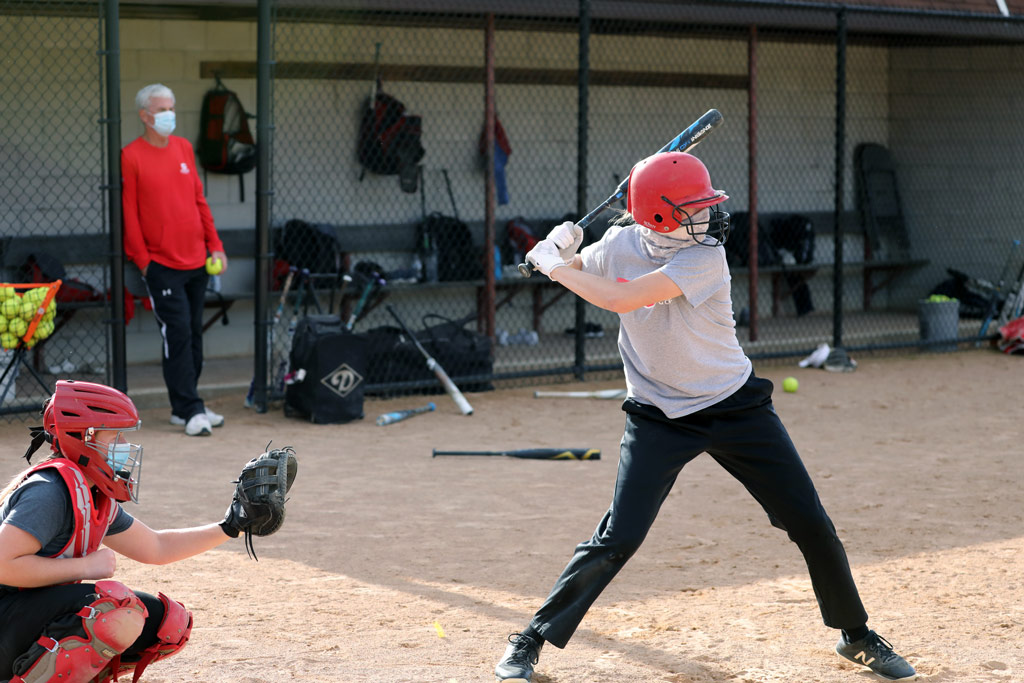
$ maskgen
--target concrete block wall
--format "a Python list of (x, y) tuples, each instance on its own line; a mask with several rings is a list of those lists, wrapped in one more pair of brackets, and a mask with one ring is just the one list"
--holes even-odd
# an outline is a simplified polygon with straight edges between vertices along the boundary
[(1020, 162), (1024, 149), (1020, 123), (1024, 118), (1024, 50), (1021, 46), (920, 47), (890, 49), (890, 71), (891, 150), (897, 169), (905, 213), (915, 253), (932, 260), (932, 265), (909, 280), (904, 291), (908, 300), (946, 278), (945, 268), (952, 267), (977, 277), (996, 280), (1014, 238), (1024, 237), (1020, 217), (1024, 211)]

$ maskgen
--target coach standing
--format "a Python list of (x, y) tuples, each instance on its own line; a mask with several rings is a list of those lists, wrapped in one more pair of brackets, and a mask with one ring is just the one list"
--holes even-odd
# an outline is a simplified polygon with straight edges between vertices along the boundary
[(224, 423), (224, 418), (205, 407), (197, 388), (203, 362), (202, 315), (208, 279), (204, 266), (207, 256), (220, 260), (226, 270), (227, 260), (197, 173), (193, 148), (188, 140), (171, 134), (175, 128), (175, 99), (172, 91), (164, 85), (153, 84), (140, 89), (135, 99), (140, 118), (145, 127), (144, 133), (122, 150), (124, 246), (127, 257), (139, 267), (145, 281), (162, 337), (162, 368), (172, 410), (171, 424), (184, 425), (189, 436), (204, 436)]

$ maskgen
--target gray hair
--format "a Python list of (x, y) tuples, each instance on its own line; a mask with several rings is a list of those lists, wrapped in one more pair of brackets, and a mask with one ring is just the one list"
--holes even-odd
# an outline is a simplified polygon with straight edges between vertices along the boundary
[(160, 83), (156, 83), (144, 87), (138, 91), (135, 98), (135, 102), (137, 110), (148, 109), (153, 97), (167, 97), (174, 101), (174, 95), (170, 88)]

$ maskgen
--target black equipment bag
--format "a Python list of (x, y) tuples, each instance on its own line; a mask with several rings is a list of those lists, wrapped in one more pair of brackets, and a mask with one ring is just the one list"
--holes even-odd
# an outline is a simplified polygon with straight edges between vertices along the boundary
[(341, 249), (334, 227), (328, 224), (310, 223), (297, 218), (288, 220), (277, 233), (274, 242), (275, 255), (292, 266), (307, 270), (311, 273), (323, 274), (338, 273), (341, 267)]
[(815, 234), (813, 222), (809, 217), (801, 214), (791, 213), (775, 218), (771, 222), (771, 241), (776, 250), (788, 251), (792, 254), (797, 264), (809, 264), (814, 260)]
[(474, 246), (472, 234), (467, 224), (456, 217), (433, 212), (423, 218), (416, 226), (416, 246), (431, 245), (437, 251), (438, 281), (461, 281), (482, 279), (484, 274), (480, 251)]
[(420, 182), (421, 221), (416, 226), (415, 247), (436, 254), (438, 267), (438, 281), (455, 281), (478, 280), (484, 278), (484, 261), (482, 251), (474, 245), (472, 233), (467, 224), (459, 218), (458, 212), (447, 169), (442, 169), (453, 213), (450, 217), (439, 212), (426, 213), (425, 204), (425, 182)]
[(333, 315), (317, 315), (303, 318), (296, 327), (290, 354), (290, 371), (296, 375), (296, 380), (285, 388), (284, 412), (286, 416), (304, 418), (316, 424), (344, 423), (364, 417), (363, 406), (365, 378), (367, 370), (368, 348), (366, 336), (346, 331), (340, 317)]
[[(436, 314), (428, 314), (423, 317), (424, 329), (414, 332), (426, 351), (441, 365), (462, 392), (476, 392), (493, 390), (493, 384), (488, 380), (493, 373), (493, 360), (490, 338), (465, 327), (466, 323), (475, 319), (475, 315), (463, 321), (455, 321)], [(433, 372), (426, 365), (426, 360), (414, 344), (399, 327), (381, 326), (365, 332), (370, 350), (366, 378), (366, 383), (373, 386), (413, 382), (423, 383), (423, 387), (409, 388), (378, 388), (369, 393), (376, 395), (389, 396), (404, 393), (436, 394), (444, 391)], [(440, 320), (439, 324), (427, 325), (431, 320)]]
[[(724, 246), (728, 264), (734, 267), (749, 267), (749, 246), (750, 216), (749, 212), (737, 212), (730, 215), (730, 228), (729, 237)], [(763, 266), (776, 264), (779, 260), (779, 255), (772, 239), (771, 229), (760, 215), (758, 225), (758, 257), (757, 264)]]

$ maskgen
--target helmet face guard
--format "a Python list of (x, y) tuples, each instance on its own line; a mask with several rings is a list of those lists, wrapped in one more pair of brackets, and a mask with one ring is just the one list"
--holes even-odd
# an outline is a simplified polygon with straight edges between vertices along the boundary
[(685, 228), (689, 236), (698, 244), (706, 246), (719, 246), (725, 243), (728, 238), (730, 229), (730, 214), (722, 210), (716, 204), (705, 208), (709, 208), (709, 216), (706, 222), (694, 223), (692, 219), (701, 209), (687, 211), (687, 206), (696, 203), (706, 202), (707, 198), (697, 200), (684, 204), (674, 204), (666, 196), (660, 198), (671, 207), (671, 218), (681, 226)]
[[(140, 428), (140, 423), (134, 427), (115, 430), (97, 430), (91, 427), (87, 429), (84, 441), (86, 446), (95, 452), (98, 458), (102, 458), (111, 471), (111, 475), (114, 482), (126, 486), (131, 500), (138, 504), (139, 482), (141, 475), (143, 446), (128, 441), (124, 433), (136, 431)], [(97, 431), (110, 431), (114, 437), (103, 443), (96, 439)]]
[[(117, 501), (138, 500), (138, 481), (141, 471), (142, 446), (129, 443), (122, 432), (138, 430), (140, 423), (138, 412), (130, 398), (114, 388), (96, 383), (67, 380), (58, 380), (54, 393), (44, 408), (43, 428), (54, 452), (75, 463), (101, 493)], [(112, 432), (112, 438), (97, 439), (97, 432)]]

